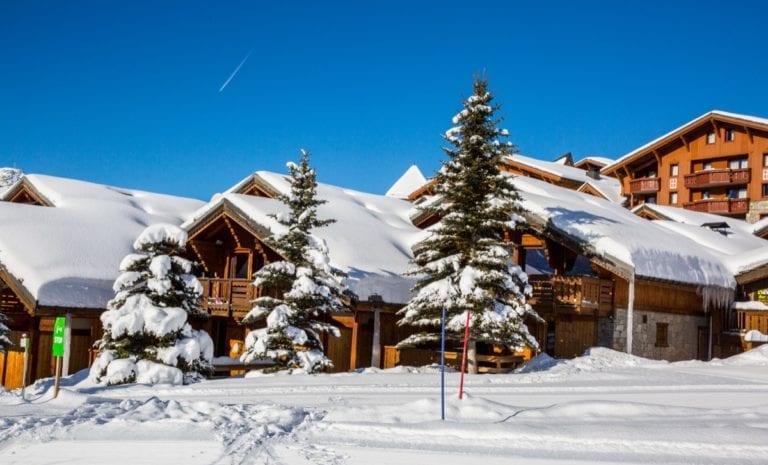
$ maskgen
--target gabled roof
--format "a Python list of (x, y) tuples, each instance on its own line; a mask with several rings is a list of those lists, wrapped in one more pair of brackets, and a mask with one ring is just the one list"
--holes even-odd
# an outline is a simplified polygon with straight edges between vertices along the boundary
[[(556, 181), (562, 179), (568, 180), (577, 185), (589, 184), (593, 189), (596, 192), (606, 199), (616, 203), (623, 203), (624, 199), (621, 195), (621, 184), (617, 179), (606, 176), (600, 176), (600, 179), (595, 179), (589, 176), (585, 170), (553, 162), (545, 161), (517, 154), (505, 158), (505, 163), (520, 168), (524, 171), (541, 174), (543, 178), (550, 178)], [(580, 186), (579, 190), (583, 190)]]
[(525, 213), (530, 225), (543, 233), (577, 245), (583, 253), (618, 275), (628, 277), (633, 274), (637, 277), (680, 283), (709, 289), (709, 295), (732, 292), (736, 283), (730, 269), (723, 263), (722, 258), (703, 248), (690, 238), (639, 217), (615, 203), (529, 178), (519, 176), (513, 181), (520, 192)]
[(603, 167), (610, 164), (614, 162), (614, 160), (606, 157), (593, 156), (589, 156), (583, 158), (574, 164), (573, 166), (577, 168), (584, 169), (589, 165), (594, 165), (598, 166)]
[[(364, 193), (318, 182), (317, 197), (328, 202), (318, 207), (318, 217), (337, 220), (326, 227), (312, 231), (328, 245), (330, 263), (348, 274), (347, 284), (362, 300), (373, 294), (379, 294), (388, 303), (404, 303), (410, 299), (410, 289), (416, 281), (401, 275), (411, 268), (412, 246), (426, 234), (412, 225), (408, 217), (411, 204), (407, 201), (379, 195)], [(241, 222), (257, 236), (256, 228), (273, 233), (282, 232), (285, 228), (270, 215), (287, 211), (286, 207), (279, 201), (269, 198), (238, 194), (229, 189), (226, 193), (217, 195), (181, 226), (192, 231), (212, 213), (226, 204), (231, 212), (245, 221)], [(290, 185), (287, 177), (276, 173), (259, 171), (249, 177), (281, 194), (289, 194)]]
[(133, 252), (132, 245), (139, 233), (148, 225), (160, 222), (181, 223), (184, 218), (203, 204), (198, 200), (120, 188), (70, 179), (41, 175), (27, 175), (22, 179), (52, 203), (49, 207), (0, 201), (0, 264), (6, 267), (8, 275), (38, 306), (95, 309), (103, 309), (114, 294), (112, 286), (118, 274), (119, 263), (126, 254)]
[(693, 130), (697, 129), (701, 126), (716, 121), (754, 128), (766, 131), (768, 131), (768, 119), (764, 118), (715, 110), (713, 110), (700, 116), (630, 152), (608, 165), (604, 167), (601, 171), (606, 174), (614, 172), (620, 167), (625, 165), (646, 154), (651, 150), (655, 148), (659, 148)]
[(409, 198), (410, 194), (425, 184), (427, 181), (420, 169), (416, 165), (412, 165), (406, 171), (390, 188), (385, 194), (385, 196), (403, 199)]
[[(736, 278), (739, 283), (743, 282), (742, 276), (763, 268), (768, 268), (768, 241), (754, 234), (755, 226), (739, 219), (729, 218), (725, 222), (722, 216), (688, 210), (675, 207), (645, 204), (634, 208), (632, 212), (642, 217), (652, 219), (656, 224), (673, 231), (700, 245), (719, 258), (722, 262)], [(727, 228), (718, 227), (724, 222), (728, 224)]]

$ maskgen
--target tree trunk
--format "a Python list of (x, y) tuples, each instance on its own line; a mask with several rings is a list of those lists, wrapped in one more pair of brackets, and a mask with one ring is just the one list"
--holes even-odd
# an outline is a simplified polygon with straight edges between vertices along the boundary
[(467, 354), (467, 372), (470, 374), (477, 374), (478, 372), (476, 344), (475, 340), (471, 339), (468, 341)]

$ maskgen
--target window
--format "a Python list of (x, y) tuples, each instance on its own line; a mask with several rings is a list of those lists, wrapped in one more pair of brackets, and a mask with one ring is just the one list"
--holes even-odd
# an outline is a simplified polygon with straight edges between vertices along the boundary
[(768, 167), (768, 154), (764, 154), (764, 166)]
[(728, 164), (729, 169), (744, 169), (748, 168), (748, 159), (746, 158), (739, 158), (741, 159), (730, 160)]
[(727, 129), (725, 133), (725, 141), (727, 142), (731, 142), (735, 140), (735, 131), (732, 129)]
[(669, 323), (662, 323), (658, 322), (660, 323), (656, 323), (656, 336), (655, 347), (668, 347), (668, 329)]
[(677, 177), (673, 177), (669, 179), (669, 189), (672, 190), (676, 190), (678, 186), (678, 179)]
[(768, 184), (763, 184), (762, 187), (762, 196), (764, 197), (768, 197)]
[(716, 138), (716, 133), (713, 131), (709, 132), (708, 131), (706, 138), (706, 143), (709, 144), (715, 144)]
[(670, 194), (670, 205), (677, 205), (678, 203), (678, 194), (677, 192), (673, 192), (671, 193)]
[(703, 166), (703, 170), (709, 170), (713, 169), (713, 166), (711, 161), (706, 161), (708, 162), (704, 162)]
[(673, 164), (671, 165), (670, 166), (670, 176), (678, 176), (679, 172), (679, 165), (677, 164)]
[(747, 189), (745, 188), (729, 188), (727, 191), (727, 197), (730, 199), (742, 199), (747, 197)]
[(706, 190), (702, 192), (702, 199), (710, 199), (711, 197), (711, 191)]
[(658, 203), (657, 202), (657, 197), (655, 196), (649, 196), (645, 198), (645, 203), (654, 204)]

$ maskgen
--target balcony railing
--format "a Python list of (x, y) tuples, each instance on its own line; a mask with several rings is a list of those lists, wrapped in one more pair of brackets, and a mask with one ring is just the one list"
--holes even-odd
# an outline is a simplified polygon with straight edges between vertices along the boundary
[(652, 193), (660, 191), (660, 178), (656, 177), (648, 177), (646, 178), (638, 178), (630, 180), (630, 193), (635, 194)]
[(735, 199), (727, 198), (722, 198), (720, 199), (706, 199), (684, 204), (684, 208), (695, 211), (717, 214), (744, 214), (748, 212), (750, 202), (749, 198), (739, 198)]
[(258, 288), (252, 285), (252, 280), (242, 279), (202, 278), (198, 278), (203, 288), (203, 293), (201, 305), (206, 310), (213, 316), (219, 316), (241, 318), (245, 316), (251, 309), (253, 300), (265, 294), (262, 288)]
[(596, 310), (601, 317), (610, 313), (613, 308), (613, 300), (614, 288), (613, 281), (589, 276), (530, 276), (530, 283), (533, 288), (533, 295), (529, 302), (538, 312), (543, 313), (553, 312), (562, 313), (593, 314)]
[(751, 171), (748, 167), (743, 169), (728, 169), (706, 170), (684, 176), (684, 184), (686, 188), (702, 188), (721, 185), (739, 185), (749, 183)]

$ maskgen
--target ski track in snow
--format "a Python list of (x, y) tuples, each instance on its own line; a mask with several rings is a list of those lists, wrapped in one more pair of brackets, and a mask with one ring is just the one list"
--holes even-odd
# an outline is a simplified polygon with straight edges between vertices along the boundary
[(132, 386), (101, 388), (70, 380), (57, 400), (50, 400), (50, 382), (40, 382), (27, 391), (32, 401), (21, 402), (15, 394), (0, 391), (0, 463), (33, 465), (57, 463), (102, 464), (106, 452), (113, 463), (167, 463), (204, 464), (325, 465), (382, 464), (455, 465), (482, 460), (484, 465), (628, 463), (675, 464), (768, 464), (768, 350), (763, 350), (767, 363), (754, 365), (649, 363), (627, 368), (604, 354), (524, 374), (467, 376), (465, 400), (456, 399), (458, 373), (448, 373), (447, 421), (439, 421), (438, 375), (426, 368), (419, 373), (390, 371), (311, 376), (259, 376), (208, 381), (188, 386)]

